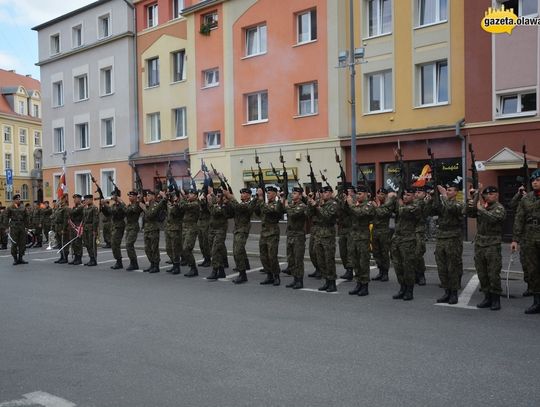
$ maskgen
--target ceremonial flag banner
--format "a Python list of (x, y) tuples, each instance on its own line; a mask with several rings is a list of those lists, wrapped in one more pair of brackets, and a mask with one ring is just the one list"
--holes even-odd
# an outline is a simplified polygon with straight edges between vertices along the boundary
[(57, 199), (60, 200), (64, 194), (65, 193), (67, 193), (67, 188), (66, 181), (65, 172), (64, 170), (60, 178), (57, 191)]

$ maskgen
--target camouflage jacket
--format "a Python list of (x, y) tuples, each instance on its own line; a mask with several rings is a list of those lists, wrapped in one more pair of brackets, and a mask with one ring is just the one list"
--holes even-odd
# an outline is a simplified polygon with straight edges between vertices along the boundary
[(261, 237), (268, 237), (278, 235), (280, 234), (279, 222), (284, 213), (284, 209), (280, 200), (266, 203), (264, 200), (254, 199), (251, 204), (254, 209), (254, 213), (260, 217), (261, 221)]
[(316, 236), (321, 237), (330, 237), (335, 236), (336, 232), (335, 227), (337, 219), (338, 205), (334, 199), (329, 199), (328, 201), (315, 205), (308, 205), (308, 213), (317, 225)]
[(454, 199), (451, 200), (443, 197), (436, 193), (432, 205), (431, 215), (438, 215), (438, 221), (437, 238), (453, 238), (462, 236), (462, 231), (464, 207), (463, 203)]
[(200, 212), (200, 205), (199, 201), (195, 200), (196, 201), (181, 200), (178, 204), (179, 209), (183, 212), (183, 227), (195, 227), (198, 223)]
[(352, 216), (352, 227), (350, 231), (351, 236), (355, 240), (370, 240), (370, 224), (373, 220), (375, 216), (375, 208), (369, 200), (364, 202), (358, 205), (352, 206), (347, 205), (348, 211)]
[(466, 209), (467, 216), (477, 219), (477, 234), (475, 240), (475, 244), (479, 246), (499, 245), (502, 241), (503, 223), (506, 216), (506, 212), (503, 205), (497, 202), (478, 209), (474, 203), (469, 204)]
[(160, 220), (159, 220), (161, 212), (166, 210), (167, 201), (164, 199), (158, 202), (154, 201), (144, 210), (145, 221), (144, 226), (144, 232), (154, 232), (159, 231), (160, 225)]
[(513, 236), (513, 240), (517, 242), (524, 241), (540, 242), (540, 196), (536, 196), (534, 192), (531, 192), (521, 199), (514, 221)]
[(289, 201), (288, 205), (285, 209), (287, 214), (287, 236), (291, 237), (294, 236), (305, 236), (305, 225), (307, 217), (307, 205), (300, 200), (298, 203), (290, 202)]
[(234, 233), (249, 233), (251, 226), (251, 218), (253, 210), (252, 201), (242, 202), (244, 201), (238, 201), (233, 197), (230, 203), (232, 210), (234, 214)]

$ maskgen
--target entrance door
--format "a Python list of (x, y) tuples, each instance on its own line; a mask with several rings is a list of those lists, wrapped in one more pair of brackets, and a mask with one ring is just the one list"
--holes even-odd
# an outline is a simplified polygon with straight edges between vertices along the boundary
[(510, 208), (509, 204), (511, 200), (517, 191), (521, 184), (517, 179), (517, 175), (507, 175), (498, 177), (499, 199), (504, 206), (507, 212), (507, 215), (503, 227), (503, 240), (508, 242), (512, 240), (512, 232), (515, 214), (515, 210)]

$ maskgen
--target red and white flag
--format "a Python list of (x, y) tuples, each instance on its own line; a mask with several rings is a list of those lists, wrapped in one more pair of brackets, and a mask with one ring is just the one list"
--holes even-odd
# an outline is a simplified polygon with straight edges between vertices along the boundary
[(67, 193), (67, 188), (66, 181), (65, 172), (64, 170), (60, 178), (57, 191), (57, 199), (60, 200), (64, 194), (65, 193)]

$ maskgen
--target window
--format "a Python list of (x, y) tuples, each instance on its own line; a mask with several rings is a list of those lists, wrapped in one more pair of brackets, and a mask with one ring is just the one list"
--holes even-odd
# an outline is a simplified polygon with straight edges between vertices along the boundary
[(53, 107), (57, 107), (65, 105), (64, 104), (63, 96), (64, 98), (63, 89), (63, 84), (62, 80), (57, 82), (53, 83)]
[(54, 152), (57, 153), (61, 153), (65, 151), (64, 128), (62, 127), (58, 127), (60, 128), (55, 128), (53, 129), (54, 141)]
[(101, 94), (102, 96), (109, 95), (113, 93), (112, 77), (112, 67), (108, 67), (100, 69), (100, 84), (101, 90), (100, 88)]
[(317, 21), (316, 10), (314, 9), (303, 13), (297, 14), (297, 40), (298, 44), (313, 41), (317, 39)]
[(159, 58), (153, 58), (147, 60), (147, 81), (148, 85), (146, 86), (150, 87), (159, 86), (160, 81), (159, 80)]
[(181, 17), (181, 13), (184, 8), (184, 0), (172, 0), (172, 2), (173, 8), (172, 6), (173, 13), (172, 18), (174, 19), (179, 18)]
[(88, 123), (81, 123), (75, 125), (76, 144), (76, 148), (79, 149), (87, 149), (91, 146), (89, 146), (89, 142)]
[(505, 9), (513, 9), (514, 13), (519, 16), (533, 16), (538, 14), (538, 4), (536, 0), (510, 0), (503, 2)]
[(105, 38), (111, 35), (110, 30), (110, 17), (109, 13), (99, 17), (98, 20), (98, 38)]
[(82, 25), (77, 25), (72, 28), (72, 48), (76, 48), (82, 46)]
[(211, 131), (213, 132), (208, 132), (204, 133), (205, 139), (205, 144), (206, 148), (219, 148), (221, 143), (220, 142), (220, 132), (218, 131)]
[(55, 34), (50, 36), (50, 54), (53, 55), (60, 53), (60, 34)]
[(6, 199), (6, 200), (10, 201), (13, 200), (13, 191), (11, 190), (7, 190), (6, 188), (6, 195), (5, 193)]
[(75, 101), (80, 101), (88, 99), (88, 79), (87, 74), (76, 77), (75, 78), (75, 84), (74, 89), (75, 97)]
[(101, 143), (103, 147), (109, 147), (115, 145), (114, 124), (114, 118), (106, 118), (101, 120), (101, 127), (102, 141)]
[(22, 144), (27, 144), (27, 131), (28, 130), (20, 128), (22, 129), (19, 129), (19, 143)]
[(10, 153), (6, 153), (5, 156), (5, 169), (12, 169), (12, 155)]
[(11, 143), (12, 128), (8, 126), (4, 126), (3, 129), (4, 138), (4, 142)]
[(34, 157), (34, 167), (36, 170), (40, 170), (42, 167), (42, 161), (41, 157)]
[(185, 64), (185, 50), (181, 50), (176, 52), (171, 53), (172, 63), (172, 82), (176, 82), (181, 81), (186, 79)]
[(160, 141), (161, 139), (160, 117), (160, 113), (152, 113), (147, 116), (148, 125), (149, 127), (150, 141), (153, 142)]
[(23, 115), (26, 114), (25, 103), (24, 101), (19, 101), (19, 114)]
[(428, 105), (446, 103), (448, 102), (448, 70), (447, 61), (441, 61), (432, 63), (419, 66), (420, 78), (420, 105)]
[(368, 76), (369, 112), (385, 111), (393, 109), (392, 84), (392, 72), (390, 71), (383, 72), (372, 74)]
[(300, 116), (316, 114), (318, 113), (318, 84), (315, 82), (311, 83), (302, 84), (297, 86), (298, 92), (298, 115)]
[(27, 166), (27, 156), (25, 155), (21, 155), (20, 158), (20, 171), (22, 172), (26, 172), (28, 171)]
[(209, 87), (218, 86), (219, 84), (219, 70), (218, 68), (214, 68), (209, 70), (203, 71), (203, 79), (204, 87)]
[(37, 104), (33, 104), (33, 116), (37, 118), (41, 117), (40, 116), (40, 112), (39, 105)]
[(537, 93), (535, 92), (527, 91), (522, 93), (507, 94), (503, 95), (498, 95), (497, 117), (511, 117), (522, 116), (535, 115), (537, 111)]
[(41, 133), (38, 131), (34, 131), (34, 146), (36, 147), (40, 147), (41, 145)]
[(418, 0), (419, 20), (419, 26), (422, 26), (447, 21), (447, 12), (448, 6), (447, 4), (448, 0)]
[(208, 29), (214, 29), (218, 27), (218, 16), (217, 12), (211, 12), (213, 13), (208, 13), (202, 16), (202, 25), (208, 27)]
[(368, 24), (368, 36), (370, 37), (390, 33), (392, 29), (392, 13), (391, 9), (392, 5), (391, 0), (368, 0), (367, 10)]
[(252, 28), (246, 29), (246, 56), (250, 56), (255, 55), (266, 53), (267, 49), (267, 28), (265, 24)]
[(21, 187), (21, 200), (29, 200), (29, 188), (27, 184), (23, 184)]
[(150, 28), (158, 25), (158, 7), (157, 2), (153, 4), (146, 7), (147, 17), (147, 28)]
[(114, 187), (111, 181), (117, 182), (115, 178), (115, 171), (113, 170), (102, 170), (101, 173), (101, 181), (102, 191), (105, 197), (110, 197), (114, 189)]
[(91, 174), (87, 173), (78, 173), (75, 178), (76, 182), (76, 193), (83, 195), (92, 194), (91, 185)]
[(246, 96), (247, 106), (247, 123), (255, 122), (264, 121), (268, 119), (268, 95), (267, 91), (251, 94)]
[(174, 130), (173, 135), (174, 133), (174, 138), (178, 139), (187, 137), (186, 122), (186, 110), (185, 106), (180, 108), (172, 109), (173, 116)]

